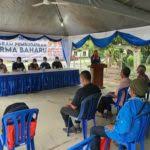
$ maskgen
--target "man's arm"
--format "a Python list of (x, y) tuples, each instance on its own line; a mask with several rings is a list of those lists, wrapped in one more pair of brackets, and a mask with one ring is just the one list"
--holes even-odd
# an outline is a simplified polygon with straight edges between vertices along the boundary
[(75, 94), (75, 95), (72, 101), (69, 105), (71, 108), (75, 110), (76, 109), (77, 109), (80, 102), (82, 96), (81, 95), (81, 89), (79, 89)]

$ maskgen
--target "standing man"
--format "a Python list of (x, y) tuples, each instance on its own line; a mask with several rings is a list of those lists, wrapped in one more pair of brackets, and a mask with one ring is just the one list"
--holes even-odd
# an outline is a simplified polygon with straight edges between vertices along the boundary
[[(94, 86), (91, 82), (91, 75), (89, 71), (82, 71), (80, 75), (80, 80), (83, 87), (77, 90), (73, 99), (69, 104), (64, 107), (62, 107), (60, 112), (65, 123), (66, 128), (62, 129), (65, 131), (67, 131), (69, 115), (75, 117), (77, 117), (79, 114), (82, 101), (87, 97), (93, 94), (100, 93), (101, 95), (101, 91), (95, 84)], [(72, 121), (70, 119), (70, 126), (69, 124), (70, 129), (69, 127), (70, 132), (74, 132), (79, 129), (80, 132), (80, 122), (76, 122), (76, 127), (74, 126)]]
[(54, 69), (58, 69), (63, 68), (62, 64), (59, 59), (59, 57), (55, 57), (55, 60), (52, 64), (52, 68)]
[(5, 73), (7, 72), (7, 68), (5, 64), (3, 63), (3, 59), (0, 58), (0, 72)]
[(91, 64), (100, 64), (101, 62), (99, 55), (97, 50), (96, 49), (91, 57)]
[(49, 63), (47, 61), (47, 57), (43, 57), (43, 61), (40, 66), (41, 69), (51, 69), (51, 67)]
[(26, 70), (25, 69), (25, 67), (21, 60), (21, 57), (17, 57), (17, 61), (13, 63), (12, 67), (12, 71), (17, 72)]

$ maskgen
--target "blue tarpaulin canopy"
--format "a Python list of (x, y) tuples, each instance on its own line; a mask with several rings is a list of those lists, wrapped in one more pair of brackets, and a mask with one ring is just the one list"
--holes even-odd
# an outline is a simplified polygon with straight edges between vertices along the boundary
[[(121, 0), (63, 0), (67, 4), (63, 5), (58, 3), (62, 1), (61, 0), (57, 0), (58, 4), (54, 5), (50, 4), (46, 5), (41, 5), (37, 7), (33, 7), (32, 4), (40, 3), (44, 0), (2, 0), (0, 3), (0, 33), (4, 32), (7, 34), (1, 34), (0, 39), (6, 40), (10, 40), (18, 36), (22, 36), (24, 38), (28, 40), (34, 41), (38, 40), (42, 38), (46, 38), (54, 42), (61, 41), (63, 48), (64, 56), (69, 65), (71, 55), (72, 45), (77, 48), (81, 47), (86, 41), (90, 38), (96, 46), (105, 47), (111, 43), (114, 38), (118, 35), (131, 44), (139, 46), (148, 45), (150, 38), (144, 38), (136, 34), (140, 29), (133, 33), (129, 31), (120, 31), (123, 29), (139, 27), (146, 26), (150, 25), (150, 0), (144, 0), (141, 1), (137, 0), (127, 0), (129, 1)], [(101, 32), (105, 33), (108, 31), (113, 31), (112, 35), (104, 36), (106, 35), (101, 36)], [(141, 30), (146, 34), (150, 31), (149, 29), (147, 30)], [(47, 0), (51, 2), (56, 0)], [(117, 30), (117, 32), (113, 32)], [(32, 34), (32, 36), (29, 35)]]

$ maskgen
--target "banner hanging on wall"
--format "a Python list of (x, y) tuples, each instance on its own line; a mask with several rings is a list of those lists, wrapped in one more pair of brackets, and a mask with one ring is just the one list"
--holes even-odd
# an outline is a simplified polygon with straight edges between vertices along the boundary
[(29, 41), (21, 37), (17, 37), (16, 39), (8, 40), (0, 40), (0, 58), (2, 58), (9, 61), (13, 61), (16, 60), (16, 57), (22, 57), (23, 60), (30, 60), (34, 58), (39, 59), (37, 60), (42, 60), (42, 59), (45, 55), (48, 59), (49, 60), (54, 60), (54, 59), (57, 55), (61, 60), (65, 57), (63, 57), (62, 45), (60, 41), (56, 42), (50, 41), (47, 39), (41, 39), (37, 41)]

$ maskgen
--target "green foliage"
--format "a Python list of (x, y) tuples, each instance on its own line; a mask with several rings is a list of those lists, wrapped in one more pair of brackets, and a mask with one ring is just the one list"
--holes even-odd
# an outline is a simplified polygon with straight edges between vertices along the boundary
[(135, 56), (131, 55), (129, 56), (128, 56), (127, 60), (127, 64), (129, 67), (133, 67), (134, 65), (134, 57)]
[(146, 63), (148, 58), (150, 55), (150, 46), (144, 46), (142, 47), (141, 48), (141, 63)]
[(146, 63), (148, 65), (150, 65), (150, 54), (147, 58)]

